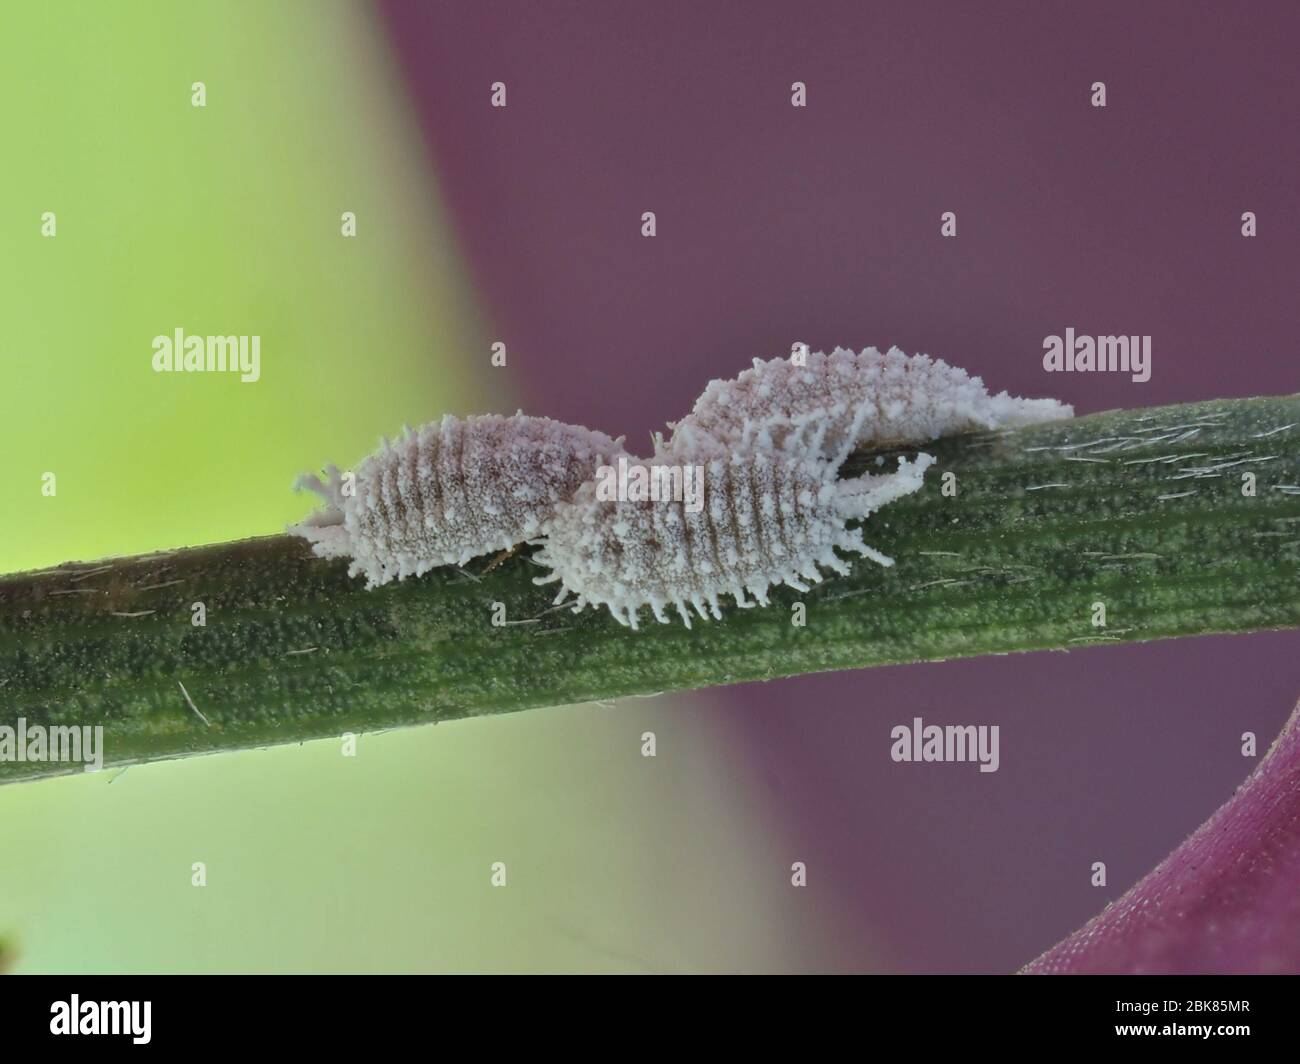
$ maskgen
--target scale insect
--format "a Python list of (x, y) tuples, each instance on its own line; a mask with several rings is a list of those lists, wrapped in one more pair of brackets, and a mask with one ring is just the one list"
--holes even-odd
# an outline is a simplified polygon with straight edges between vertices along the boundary
[(854, 450), (875, 444), (916, 445), (962, 431), (1008, 427), (1072, 417), (1072, 407), (1054, 401), (990, 395), (979, 378), (939, 360), (870, 348), (858, 353), (837, 347), (831, 354), (813, 353), (802, 366), (786, 359), (760, 360), (733, 380), (711, 382), (688, 415), (674, 425), (671, 439), (655, 436), (655, 462), (706, 462), (705, 509), (692, 515), (679, 503), (599, 501), (591, 483), (584, 484), (571, 504), (559, 507), (544, 548), (534, 559), (553, 571), (535, 582), (560, 582), (557, 604), (573, 596), (575, 613), (588, 605), (605, 605), (619, 622), (636, 629), (639, 609), (648, 606), (657, 620), (666, 624), (670, 605), (690, 627), (689, 605), (702, 617), (720, 617), (719, 595), (730, 594), (738, 607), (768, 604), (767, 588), (782, 583), (800, 590), (822, 579), (821, 568), (843, 574), (850, 571), (835, 549), (855, 552), (888, 567), (894, 561), (864, 543), (860, 529), (848, 530), (847, 521), (864, 519), (890, 501), (919, 490), (933, 457), (925, 453), (900, 461), (896, 472), (840, 480), (839, 469)]
[(845, 575), (850, 568), (835, 550), (853, 551), (888, 567), (894, 561), (864, 543), (861, 528), (848, 529), (848, 521), (863, 519), (887, 503), (921, 488), (924, 472), (935, 459), (928, 455), (900, 459), (896, 472), (838, 480), (838, 462), (797, 445), (759, 448), (750, 453), (711, 458), (704, 465), (705, 505), (695, 513), (681, 501), (622, 502), (598, 499), (593, 482), (584, 483), (571, 503), (558, 507), (543, 548), (533, 559), (553, 571), (535, 583), (560, 582), (556, 605), (574, 597), (573, 612), (603, 604), (620, 623), (637, 629), (639, 609), (648, 606), (656, 619), (667, 624), (672, 607), (688, 628), (692, 626), (690, 608), (703, 617), (721, 618), (719, 595), (730, 595), (740, 608), (769, 604), (768, 588), (783, 584), (802, 591), (822, 579), (821, 568)]
[[(729, 595), (740, 608), (769, 604), (768, 589), (782, 584), (802, 590), (824, 578), (822, 570), (845, 574), (850, 566), (836, 551), (854, 552), (888, 567), (893, 561), (864, 542), (861, 530), (847, 525), (920, 488), (934, 457), (923, 453), (899, 459), (896, 471), (841, 479), (838, 472), (853, 450), (872, 445), (917, 446), (944, 435), (1069, 418), (1073, 412), (1065, 403), (989, 394), (979, 377), (923, 355), (836, 348), (830, 355), (811, 353), (803, 366), (783, 359), (760, 361), (731, 381), (713, 380), (667, 441), (657, 433), (651, 462), (626, 455), (622, 439), (544, 418), (483, 416), (462, 421), (448, 415), (363, 460), (352, 479), (330, 466), (325, 481), (310, 475), (298, 482), (324, 497), (326, 505), (291, 531), (308, 539), (319, 556), (352, 558), (349, 574), (365, 576), (369, 588), (528, 542), (543, 544), (533, 560), (551, 571), (536, 583), (560, 583), (556, 604), (572, 599), (574, 612), (602, 604), (623, 624), (635, 629), (643, 607), (666, 624), (670, 607), (691, 627), (691, 613), (720, 618), (720, 596)], [(619, 502), (596, 490), (600, 472), (622, 458), (643, 465), (692, 465), (702, 473), (703, 507), (661, 497)]]
[(519, 413), (511, 417), (484, 415), (461, 420), (449, 415), (418, 430), (407, 428), (401, 440), (384, 440), (380, 450), (363, 460), (351, 477), (328, 465), (325, 482), (312, 474), (300, 477), (294, 488), (306, 487), (323, 497), (326, 505), (288, 531), (308, 539), (319, 557), (351, 557), (349, 575), (363, 575), (371, 588), (446, 565), (461, 565), (478, 556), (507, 549), (546, 533), (557, 504), (567, 501), (598, 469), (624, 453), (621, 440), (596, 431)]
[(820, 453), (828, 457), (844, 449), (889, 444), (918, 444), (962, 432), (1012, 427), (1073, 417), (1072, 407), (1050, 399), (1022, 399), (1003, 392), (991, 396), (978, 376), (925, 355), (908, 356), (895, 347), (883, 354), (873, 347), (858, 353), (837, 346), (830, 355), (812, 352), (801, 366), (788, 359), (754, 360), (753, 367), (731, 380), (713, 380), (698, 399), (691, 413), (674, 424), (670, 441), (657, 440), (659, 450), (684, 455), (737, 453), (760, 444), (780, 444), (789, 434), (810, 423), (826, 427)]

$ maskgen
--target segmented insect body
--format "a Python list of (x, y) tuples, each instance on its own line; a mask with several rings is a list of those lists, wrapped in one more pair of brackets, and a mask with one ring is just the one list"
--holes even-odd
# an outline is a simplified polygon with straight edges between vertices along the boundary
[(1021, 399), (1002, 393), (990, 395), (979, 377), (924, 355), (908, 356), (895, 347), (883, 354), (871, 347), (859, 353), (838, 347), (830, 354), (811, 352), (802, 367), (788, 359), (754, 360), (753, 367), (731, 380), (712, 380), (689, 414), (675, 424), (671, 440), (659, 449), (683, 455), (735, 453), (747, 449), (757, 441), (779, 444), (798, 427), (811, 423), (826, 426), (820, 450), (825, 457), (872, 444), (921, 443), (965, 431), (1010, 427), (1072, 417), (1072, 407), (1050, 399)]
[[(899, 459), (896, 471), (840, 480), (837, 473), (853, 449), (874, 444), (920, 444), (947, 434), (1069, 418), (1072, 408), (1049, 399), (1029, 400), (988, 393), (980, 379), (942, 361), (867, 348), (859, 354), (838, 347), (829, 355), (810, 353), (804, 366), (785, 359), (760, 362), (731, 381), (713, 381), (666, 442), (660, 435), (650, 464), (626, 455), (620, 439), (536, 416), (445, 418), (384, 447), (359, 465), (353, 484), (331, 465), (326, 483), (311, 475), (299, 481), (325, 498), (327, 505), (292, 530), (310, 540), (317, 555), (351, 557), (350, 574), (364, 575), (370, 587), (540, 538), (545, 546), (533, 559), (552, 571), (538, 583), (560, 582), (559, 602), (574, 597), (574, 609), (605, 605), (620, 622), (635, 628), (642, 606), (666, 623), (670, 606), (690, 625), (690, 611), (720, 617), (719, 596), (731, 595), (738, 606), (767, 605), (769, 588), (782, 583), (804, 591), (827, 570), (845, 574), (849, 566), (835, 551), (855, 552), (886, 566), (893, 563), (846, 525), (921, 487), (932, 456)], [(703, 507), (665, 498), (615, 502), (597, 489), (598, 471), (621, 458), (642, 464), (703, 467)]]
[(837, 473), (853, 449), (874, 444), (918, 444), (963, 431), (1006, 427), (1070, 417), (1073, 409), (1058, 402), (989, 395), (981, 380), (941, 361), (869, 348), (859, 353), (837, 347), (830, 355), (811, 353), (802, 366), (786, 359), (760, 361), (731, 381), (712, 381), (689, 415), (674, 425), (670, 441), (657, 436), (654, 462), (706, 463), (705, 509), (692, 515), (681, 503), (600, 501), (590, 483), (580, 488), (572, 504), (558, 508), (545, 548), (535, 559), (553, 570), (538, 582), (560, 581), (559, 602), (575, 595), (574, 609), (605, 604), (620, 622), (637, 628), (637, 610), (646, 605), (661, 622), (671, 605), (690, 626), (689, 608), (719, 616), (718, 595), (731, 594), (738, 605), (767, 604), (767, 588), (782, 583), (801, 589), (822, 578), (820, 568), (846, 574), (848, 568), (835, 549), (856, 552), (886, 566), (893, 561), (864, 543), (861, 531), (845, 525), (922, 486), (924, 472), (935, 460), (928, 454), (900, 460), (896, 472), (840, 480)]
[(561, 582), (557, 604), (575, 595), (574, 612), (588, 605), (605, 605), (619, 622), (637, 629), (639, 608), (648, 606), (657, 620), (667, 623), (669, 606), (691, 627), (690, 607), (702, 617), (720, 617), (719, 595), (731, 595), (739, 607), (768, 604), (768, 588), (782, 583), (803, 591), (822, 578), (819, 567), (846, 574), (850, 568), (835, 552), (836, 548), (861, 554), (887, 566), (893, 561), (863, 543), (861, 530), (846, 528), (846, 521), (863, 518), (888, 502), (918, 489), (932, 458), (900, 459), (896, 473), (837, 480), (836, 465), (812, 452), (764, 446), (750, 454), (715, 457), (704, 465), (704, 506), (694, 513), (681, 501), (602, 502), (592, 481), (579, 488), (572, 502), (558, 507), (543, 549), (533, 559), (553, 571), (536, 583)]
[(545, 533), (559, 503), (567, 501), (598, 468), (624, 454), (621, 441), (592, 430), (519, 413), (512, 417), (489, 415), (460, 420), (450, 415), (390, 442), (357, 466), (354, 485), (334, 466), (327, 467), (325, 483), (315, 476), (300, 477), (296, 487), (307, 487), (324, 497), (326, 505), (290, 531), (311, 540), (316, 555), (351, 557), (350, 575), (364, 575), (370, 587), (508, 548)]

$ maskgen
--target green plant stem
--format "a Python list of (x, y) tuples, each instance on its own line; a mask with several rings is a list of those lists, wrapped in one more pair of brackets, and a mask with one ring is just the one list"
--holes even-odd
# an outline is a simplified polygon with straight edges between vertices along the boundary
[[(640, 632), (623, 628), (603, 612), (551, 608), (553, 589), (533, 586), (540, 571), (525, 551), (494, 567), (487, 558), (367, 592), (341, 562), (316, 559), (298, 538), (278, 536), (0, 577), (0, 724), (103, 726), (106, 766), (538, 707), (874, 665), (1300, 625), (1300, 395), (1111, 412), (1047, 426), (947, 439), (923, 448), (939, 459), (922, 490), (868, 520), (865, 540), (897, 560), (891, 569), (866, 561), (804, 593), (779, 588), (769, 608), (724, 608), (723, 620), (659, 625), (644, 611)], [(0, 761), (0, 782), (80, 770), (76, 764)], [(856, 456), (846, 474), (894, 458), (891, 451)], [(494, 626), (494, 603), (502, 603), (506, 625)], [(1245, 473), (1255, 474), (1254, 495), (1243, 493)], [(797, 625), (797, 602), (806, 608), (806, 625)]]

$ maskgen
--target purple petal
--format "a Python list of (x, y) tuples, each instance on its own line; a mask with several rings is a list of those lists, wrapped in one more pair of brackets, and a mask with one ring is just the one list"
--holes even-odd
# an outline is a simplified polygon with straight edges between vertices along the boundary
[(1152, 872), (1089, 923), (1025, 967), (1027, 974), (1100, 973), (1300, 973), (1300, 704), (1261, 763), (1229, 801)]

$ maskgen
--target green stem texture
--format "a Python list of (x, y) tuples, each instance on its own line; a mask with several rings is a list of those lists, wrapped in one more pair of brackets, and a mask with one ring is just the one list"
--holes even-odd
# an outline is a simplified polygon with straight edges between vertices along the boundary
[[(496, 566), (489, 558), (367, 591), (342, 562), (316, 559), (302, 540), (284, 535), (0, 577), (0, 725), (104, 726), (104, 765), (124, 764), (546, 706), (893, 663), (1300, 626), (1300, 395), (1111, 412), (1054, 424), (943, 440), (923, 448), (938, 457), (923, 489), (868, 519), (865, 540), (897, 561), (890, 569), (863, 560), (805, 593), (779, 588), (769, 608), (724, 608), (723, 620), (659, 625), (643, 611), (640, 631), (624, 629), (605, 612), (551, 607), (554, 588), (533, 585), (540, 570), (525, 550)], [(79, 764), (0, 760), (0, 783), (76, 770)], [(847, 472), (893, 461), (894, 450), (855, 456)]]

